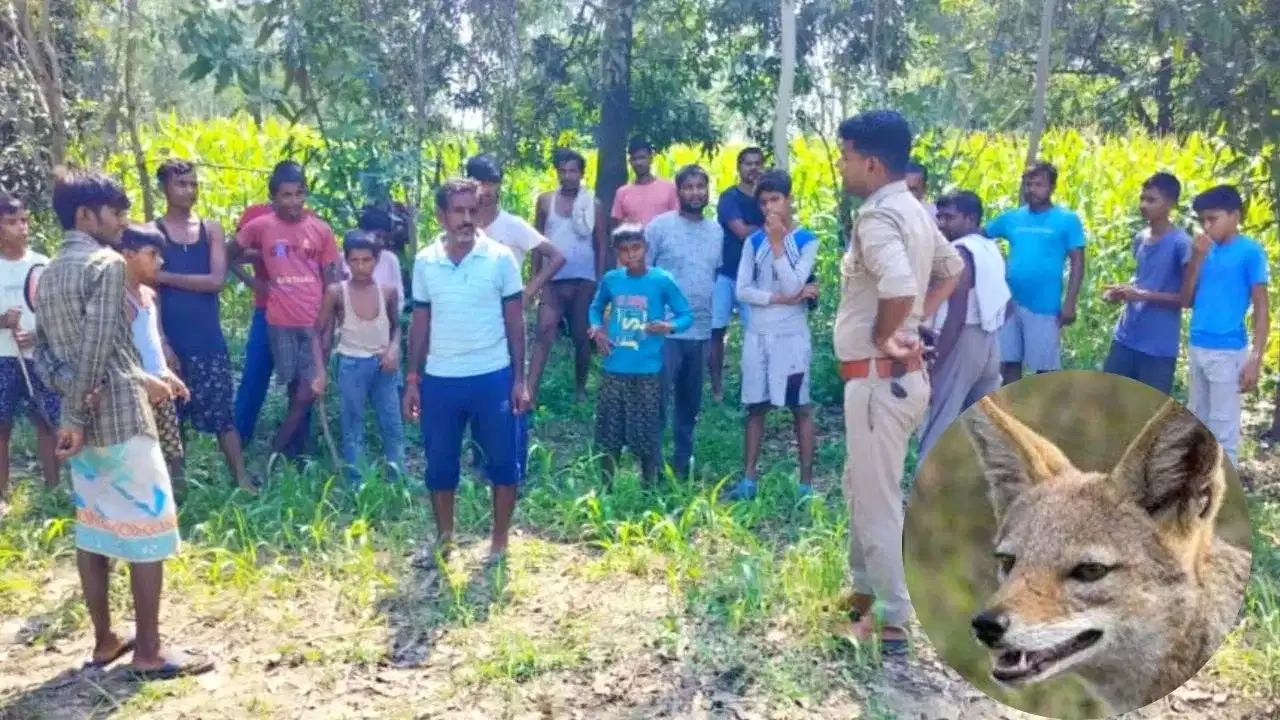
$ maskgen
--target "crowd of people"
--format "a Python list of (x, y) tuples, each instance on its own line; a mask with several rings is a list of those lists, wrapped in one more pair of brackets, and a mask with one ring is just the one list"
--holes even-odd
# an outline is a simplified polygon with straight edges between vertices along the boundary
[[(17, 407), (30, 407), (46, 484), (58, 484), (60, 461), (70, 468), (80, 573), (96, 636), (93, 667), (133, 653), (132, 669), (149, 678), (208, 672), (211, 660), (161, 648), (157, 618), (164, 560), (179, 552), (175, 489), (181, 490), (185, 431), (214, 435), (236, 483), (253, 494), (309, 442), (313, 404), (336, 386), (343, 476), (357, 485), (372, 466), (400, 479), (406, 470), (405, 421), (420, 423), (436, 535), (413, 560), (421, 568), (443, 561), (454, 547), (453, 511), (468, 434), (476, 450), (469, 461), (492, 492), (491, 562), (502, 562), (525, 468), (529, 427), (551, 350), (566, 324), (574, 349), (575, 396), (586, 399), (593, 350), (603, 357), (596, 395), (595, 447), (609, 481), (626, 449), (649, 484), (667, 467), (681, 478), (690, 474), (706, 380), (717, 403), (723, 397), (724, 337), (735, 315), (742, 327), (741, 402), (745, 409), (743, 466), (726, 497), (747, 502), (758, 492), (758, 464), (768, 412), (790, 411), (798, 447), (797, 495), (812, 496), (815, 433), (810, 394), (813, 356), (810, 315), (821, 293), (814, 269), (826, 239), (796, 221), (789, 173), (765, 167), (765, 152), (751, 146), (737, 155), (738, 183), (722, 190), (711, 214), (711, 178), (698, 164), (682, 167), (671, 181), (652, 174), (653, 146), (636, 140), (627, 148), (634, 176), (607, 210), (582, 182), (587, 161), (571, 149), (554, 153), (558, 187), (537, 197), (533, 224), (501, 207), (503, 170), (495, 158), (478, 155), (434, 192), (439, 234), (414, 256), (408, 284), (389, 241), (395, 222), (386, 210), (369, 208), (339, 246), (332, 228), (306, 206), (307, 176), (292, 160), (275, 166), (268, 184), (270, 202), (247, 209), (229, 238), (217, 222), (197, 215), (198, 167), (189, 160), (168, 160), (155, 172), (167, 209), (146, 226), (128, 222), (130, 202), (118, 181), (95, 172), (68, 172), (55, 183), (52, 205), (65, 237), (52, 260), (28, 248), (28, 213), (18, 198), (0, 196), (0, 348), (0, 502), (8, 492), (8, 439)], [(913, 132), (896, 111), (873, 111), (844, 120), (838, 132), (843, 190), (860, 200), (839, 265), (839, 299), (832, 336), (843, 392), (846, 458), (842, 482), (850, 519), (850, 605), (854, 637), (891, 654), (905, 652), (910, 605), (902, 566), (902, 475), (910, 441), (917, 433), (925, 453), (963, 410), (1002, 383), (1061, 368), (1061, 329), (1074, 321), (1085, 272), (1086, 233), (1078, 214), (1053, 202), (1058, 170), (1041, 162), (1023, 172), (1021, 206), (987, 221), (981, 198), (964, 189), (927, 201), (925, 168), (911, 160)], [(1190, 404), (1236, 462), (1241, 393), (1255, 385), (1268, 334), (1267, 263), (1261, 244), (1239, 233), (1243, 198), (1230, 185), (1207, 189), (1191, 203), (1203, 229), (1194, 240), (1173, 218), (1182, 194), (1179, 180), (1161, 171), (1144, 183), (1138, 207), (1148, 226), (1131, 244), (1137, 268), (1131, 282), (1102, 289), (1103, 300), (1125, 304), (1105, 368), (1170, 393), (1180, 345), (1182, 309), (1190, 308)], [(255, 309), (237, 390), (218, 302), (229, 272), (254, 289)], [(130, 563), (139, 631), (129, 639), (113, 632), (106, 592), (111, 559)], [(244, 456), (274, 374), (288, 404), (263, 465), (249, 470)], [(381, 459), (371, 462), (364, 444), (365, 414), (371, 404), (381, 439)], [(535, 302), (532, 343), (526, 341), (526, 308)], [(672, 456), (661, 456), (668, 423), (674, 436)], [(412, 307), (405, 339), (400, 317)], [(882, 602), (882, 623), (869, 611)]]

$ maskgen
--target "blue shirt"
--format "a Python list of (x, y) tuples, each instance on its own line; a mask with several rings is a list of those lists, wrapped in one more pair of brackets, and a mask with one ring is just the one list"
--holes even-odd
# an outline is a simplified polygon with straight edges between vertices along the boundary
[[(1129, 301), (1123, 310), (1114, 335), (1115, 342), (1146, 355), (1163, 358), (1174, 358), (1178, 357), (1181, 335), (1181, 308), (1162, 304), (1139, 301)], [(1191, 237), (1180, 228), (1173, 227), (1154, 242), (1148, 242), (1150, 230), (1145, 230), (1135, 238), (1133, 250), (1137, 263), (1135, 285), (1140, 289), (1154, 292), (1180, 294), (1185, 266), (1191, 256)]]
[(722, 262), (718, 274), (732, 280), (736, 279), (739, 267), (739, 263), (744, 241), (729, 227), (729, 223), (735, 220), (742, 220), (748, 227), (762, 228), (764, 224), (763, 214), (755, 197), (747, 194), (735, 185), (720, 196), (717, 206), (717, 219), (724, 232)]
[(687, 330), (694, 320), (687, 301), (670, 273), (658, 268), (649, 268), (644, 275), (633, 276), (623, 267), (605, 273), (589, 310), (589, 320), (592, 327), (602, 327), (605, 307), (612, 305), (608, 333), (612, 349), (603, 362), (603, 370), (614, 374), (651, 375), (661, 373), (664, 336), (646, 333), (643, 328), (652, 321), (661, 320), (669, 313), (675, 334)]
[(1006, 274), (1009, 288), (1016, 303), (1031, 312), (1044, 315), (1056, 315), (1061, 311), (1063, 290), (1063, 272), (1069, 251), (1086, 247), (1084, 229), (1079, 217), (1073, 212), (1055, 205), (1041, 212), (1033, 212), (1026, 206), (1001, 214), (987, 226), (986, 233), (990, 238), (1005, 238), (1009, 245)]
[(415, 306), (430, 308), (429, 348), (425, 366), (426, 374), (438, 377), (472, 377), (502, 370), (511, 364), (503, 309), (505, 301), (522, 295), (522, 280), (513, 255), (506, 247), (479, 233), (471, 250), (457, 265), (446, 254), (444, 241), (439, 239), (417, 253), (413, 267), (412, 293)]
[(1265, 250), (1257, 241), (1239, 234), (1234, 239), (1222, 244), (1214, 243), (1202, 262), (1192, 308), (1190, 327), (1190, 344), (1198, 348), (1216, 350), (1237, 350), (1245, 348), (1248, 342), (1245, 320), (1251, 303), (1252, 290), (1254, 286), (1268, 283), (1269, 273)]

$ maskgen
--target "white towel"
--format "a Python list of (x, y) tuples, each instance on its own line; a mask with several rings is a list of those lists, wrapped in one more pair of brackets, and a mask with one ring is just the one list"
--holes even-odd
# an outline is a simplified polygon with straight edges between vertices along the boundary
[[(966, 248), (973, 258), (975, 286), (971, 294), (972, 301), (967, 311), (966, 324), (977, 324), (986, 332), (997, 332), (1005, 320), (1005, 313), (1011, 294), (1006, 281), (1004, 258), (995, 242), (978, 234), (971, 234), (955, 241), (955, 245)], [(940, 330), (946, 318), (950, 301), (942, 304), (934, 318), (934, 328)]]
[(580, 236), (591, 237), (594, 232), (596, 217), (596, 201), (593, 193), (584, 187), (580, 187), (572, 208), (571, 215), (574, 231)]

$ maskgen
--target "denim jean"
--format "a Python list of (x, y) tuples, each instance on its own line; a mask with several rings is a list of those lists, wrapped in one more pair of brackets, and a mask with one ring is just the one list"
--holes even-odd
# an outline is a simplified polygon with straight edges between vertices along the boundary
[(364, 438), (366, 405), (371, 401), (377, 425), (382, 438), (382, 446), (387, 464), (397, 473), (404, 469), (405, 438), (401, 415), (399, 372), (383, 372), (379, 357), (359, 358), (338, 354), (336, 358), (342, 452), (348, 478), (354, 482), (360, 480), (360, 469), (364, 467)]
[[(246, 446), (251, 444), (258, 419), (270, 387), (274, 367), (264, 309), (259, 308), (254, 311), (245, 347), (244, 362), (241, 379), (235, 398), (235, 423), (239, 434)], [(308, 410), (289, 448), (291, 454), (301, 453), (305, 446), (308, 430), (311, 426), (311, 410)]]

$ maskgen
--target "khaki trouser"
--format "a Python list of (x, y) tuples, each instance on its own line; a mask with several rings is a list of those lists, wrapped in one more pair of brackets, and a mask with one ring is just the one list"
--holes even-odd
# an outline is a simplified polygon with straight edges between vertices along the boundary
[(900, 399), (892, 395), (890, 378), (869, 377), (847, 381), (844, 390), (844, 410), (846, 430), (846, 458), (843, 476), (843, 486), (850, 517), (850, 568), (855, 592), (871, 595), (884, 604), (884, 621), (886, 625), (905, 626), (912, 612), (903, 567), (902, 540), (904, 512), (901, 484), (909, 439), (923, 421), (929, 405), (930, 386), (923, 372), (909, 372), (898, 381), (908, 397)]

